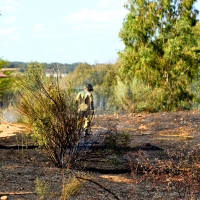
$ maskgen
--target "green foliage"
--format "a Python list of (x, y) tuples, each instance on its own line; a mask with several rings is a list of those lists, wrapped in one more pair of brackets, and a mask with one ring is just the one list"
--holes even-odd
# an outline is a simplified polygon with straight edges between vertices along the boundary
[(108, 88), (109, 87), (115, 82), (116, 82), (115, 74), (117, 73), (116, 71), (117, 67), (116, 65), (106, 64), (98, 64), (94, 66), (87, 63), (83, 63), (83, 64), (78, 65), (76, 69), (66, 77), (67, 81), (70, 81), (74, 83), (74, 86), (78, 87), (82, 87), (88, 82), (96, 86), (100, 86), (102, 85)]
[(119, 66), (116, 64), (98, 64), (94, 66), (87, 63), (83, 63), (85, 64), (80, 64), (73, 72), (68, 74), (68, 76), (66, 76), (65, 82), (72, 82), (74, 86), (77, 90), (80, 90), (84, 89), (84, 85), (87, 83), (91, 83), (94, 87), (94, 94), (96, 107), (101, 107), (101, 109), (105, 109), (108, 108), (113, 107), (114, 92), (114, 88), (117, 83), (117, 77)]
[[(5, 78), (0, 78), (0, 105), (3, 106), (8, 106), (8, 100), (10, 96), (13, 96), (13, 94), (16, 88), (15, 82), (16, 78), (11, 76), (12, 72), (13, 71), (4, 71), (3, 73), (8, 76)], [(5, 68), (8, 64), (8, 62), (4, 60), (0, 59), (0, 69)]]
[(0, 69), (6, 66), (7, 66), (8, 62), (2, 59), (0, 59)]
[(130, 137), (130, 133), (126, 132), (118, 133), (120, 132), (116, 132), (113, 134), (111, 134), (106, 137), (104, 141), (105, 145), (116, 152), (119, 152), (119, 149), (122, 148), (126, 148), (130, 143), (131, 142)]
[[(115, 105), (117, 105), (116, 110), (118, 112), (125, 111), (128, 113), (150, 112), (157, 112), (161, 110), (166, 110), (166, 108), (163, 102), (169, 100), (167, 99), (163, 99), (166, 98), (166, 91), (164, 91), (164, 88), (160, 87), (151, 88), (141, 81), (135, 78), (134, 78), (130, 81), (124, 81), (119, 78), (121, 77), (118, 77), (117, 85), (115, 86), (114, 91), (115, 101)], [(183, 103), (185, 102), (180, 102), (179, 107), (186, 108), (187, 108), (187, 104)], [(171, 110), (175, 109), (177, 108), (172, 105), (171, 106)]]
[(106, 64), (104, 65), (97, 65), (95, 68), (95, 73), (97, 74), (99, 74), (94, 76), (94, 80), (97, 76), (98, 78), (96, 81), (94, 93), (95, 93), (97, 106), (101, 107), (105, 111), (113, 109), (115, 107), (114, 98), (114, 88), (117, 82), (118, 66), (116, 65)]
[[(167, 93), (164, 88), (160, 87), (161, 88), (158, 87), (152, 88), (148, 86), (141, 81), (134, 78), (129, 83), (125, 82), (125, 83), (118, 77), (117, 85), (114, 87), (113, 103), (115, 107), (115, 111), (118, 113), (124, 112), (129, 113), (151, 112), (158, 112), (162, 110), (167, 110), (169, 109), (174, 111), (177, 110), (176, 102), (174, 102), (169, 108), (168, 104), (164, 104), (163, 102), (168, 102), (170, 97), (166, 95)], [(198, 82), (195, 83), (191, 89), (195, 94), (196, 92), (195, 98), (189, 103), (188, 103), (184, 101), (179, 101), (179, 109), (189, 109), (194, 105), (199, 104), (200, 100), (198, 90), (199, 92), (199, 86)]]
[(194, 27), (194, 31), (198, 38), (198, 43), (200, 43), (199, 38), (200, 40), (200, 22), (197, 22), (196, 26)]
[(180, 1), (169, 0), (163, 1), (129, 0), (126, 7), (129, 11), (125, 19), (119, 35), (125, 45), (125, 49), (119, 53), (119, 60), (121, 67), (121, 71), (125, 79), (130, 80), (134, 77), (140, 80), (153, 90), (157, 88), (161, 89), (163, 92), (163, 101), (164, 109), (170, 110), (174, 107), (179, 107), (180, 102), (184, 101), (189, 103), (193, 96), (189, 88), (193, 81), (198, 75), (200, 58), (193, 48), (197, 47), (197, 35), (194, 30), (197, 21), (196, 17), (199, 11), (193, 9), (194, 0), (188, 1)]
[(84, 63), (79, 65), (78, 65), (72, 74), (69, 74), (67, 78), (69, 82), (70, 81), (73, 82), (75, 86), (84, 87), (84, 85), (88, 83), (89, 81), (91, 84), (91, 79), (93, 72), (93, 66), (88, 64), (89, 63)]
[(103, 84), (106, 77), (110, 70), (111, 70), (112, 66), (111, 64), (98, 64), (94, 67), (94, 71), (92, 75), (93, 84), (96, 85), (101, 85)]
[(117, 84), (117, 80), (119, 67), (117, 64), (112, 64), (114, 65), (109, 66), (109, 68), (106, 66), (103, 68), (106, 69), (106, 72), (103, 78), (103, 80), (101, 84), (101, 85), (103, 89), (104, 93), (103, 95), (107, 98), (109, 98), (113, 96), (114, 92), (114, 88)]
[(113, 150), (116, 150), (114, 151), (118, 150), (116, 138), (111, 135), (111, 136), (106, 137), (105, 141), (105, 145)]
[[(115, 98), (115, 103), (118, 107), (117, 112), (124, 110), (128, 112), (128, 113), (132, 113), (135, 112), (135, 107), (137, 102), (136, 97), (136, 93), (134, 91), (135, 87), (134, 89), (131, 84), (125, 84), (121, 81), (120, 77), (118, 77), (117, 86), (116, 84), (114, 92)], [(141, 99), (140, 99), (141, 101), (143, 100)]]

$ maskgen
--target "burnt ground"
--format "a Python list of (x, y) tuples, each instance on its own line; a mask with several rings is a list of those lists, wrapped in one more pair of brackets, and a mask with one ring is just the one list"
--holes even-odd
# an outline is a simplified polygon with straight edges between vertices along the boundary
[[(94, 120), (93, 133), (99, 135), (99, 138), (104, 137), (110, 130), (116, 132), (128, 134), (130, 137), (130, 142), (126, 148), (121, 145), (118, 152), (105, 148), (89, 156), (81, 161), (78, 168), (72, 171), (72, 173), (92, 177), (92, 182), (87, 182), (80, 193), (69, 199), (128, 199), (134, 179), (131, 176), (132, 168), (130, 167), (132, 162), (136, 162), (134, 155), (142, 151), (150, 161), (157, 159), (167, 159), (167, 151), (174, 151), (182, 149), (183, 147), (189, 150), (192, 148), (198, 148), (200, 144), (200, 111), (179, 111), (177, 112), (168, 112), (149, 114), (123, 115), (108, 115), (96, 116)], [(42, 180), (49, 184), (50, 192), (46, 195), (47, 199), (60, 199), (63, 183), (67, 179), (69, 171), (59, 169), (54, 166), (41, 152), (30, 139), (23, 132), (18, 129), (14, 135), (8, 134), (0, 138), (0, 197), (5, 196), (9, 199), (18, 200), (26, 199), (29, 200), (35, 200), (40, 199), (39, 195), (35, 192), (36, 186), (36, 179)], [(139, 193), (130, 199), (148, 199), (147, 196), (143, 197)], [(157, 199), (165, 199), (163, 198), (154, 198)], [(7, 124), (7, 129), (10, 124)], [(20, 148), (25, 145), (26, 147)]]

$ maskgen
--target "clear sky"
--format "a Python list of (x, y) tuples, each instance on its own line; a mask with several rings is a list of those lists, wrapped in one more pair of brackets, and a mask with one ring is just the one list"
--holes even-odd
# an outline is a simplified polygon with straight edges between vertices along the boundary
[[(118, 56), (117, 53), (119, 50), (123, 49), (123, 45), (118, 35), (127, 11), (124, 9), (123, 5), (126, 0), (0, 0), (0, 13), (2, 14), (0, 17), (0, 58), (10, 61), (30, 62), (33, 61), (50, 63), (53, 62), (65, 63), (86, 62), (91, 64), (98, 63), (102, 63), (115, 62)], [(197, 1), (196, 8), (200, 10), (200, 0)]]

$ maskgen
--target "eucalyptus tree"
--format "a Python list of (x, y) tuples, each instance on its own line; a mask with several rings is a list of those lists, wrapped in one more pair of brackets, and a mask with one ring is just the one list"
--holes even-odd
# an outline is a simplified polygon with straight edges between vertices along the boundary
[(181, 102), (189, 102), (194, 98), (189, 88), (198, 75), (199, 69), (200, 57), (194, 49), (197, 47), (198, 35), (194, 28), (198, 22), (197, 18), (199, 11), (194, 6), (195, 0), (128, 0), (125, 6), (128, 11), (127, 15), (124, 20), (123, 25), (120, 31), (119, 36), (125, 45), (125, 48), (119, 54), (119, 60), (121, 67), (121, 71), (125, 79), (131, 80), (134, 77), (148, 85), (150, 89), (161, 89), (160, 101), (162, 101), (163, 109), (169, 110), (173, 107), (178, 107)]

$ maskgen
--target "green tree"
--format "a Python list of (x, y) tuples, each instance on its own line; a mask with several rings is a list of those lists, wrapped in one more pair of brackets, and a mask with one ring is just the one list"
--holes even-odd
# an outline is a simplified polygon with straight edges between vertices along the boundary
[(73, 72), (73, 73), (68, 75), (67, 79), (72, 80), (75, 86), (82, 86), (82, 87), (89, 82), (91, 82), (91, 77), (93, 73), (93, 68), (95, 68), (91, 65), (87, 63), (83, 63), (83, 64), (78, 65), (74, 71)]
[[(7, 75), (7, 78), (0, 78), (0, 106), (7, 106), (9, 102), (8, 100), (13, 94), (14, 86), (13, 88), (14, 83), (14, 79), (11, 75), (12, 71), (4, 71), (4, 74)], [(7, 66), (8, 62), (2, 59), (0, 59), (0, 70), (5, 67)]]
[(197, 23), (198, 10), (193, 7), (196, 0), (184, 0), (180, 1), (174, 0), (129, 0), (125, 6), (129, 11), (124, 21), (123, 26), (119, 34), (119, 36), (125, 44), (125, 47), (123, 51), (119, 52), (119, 61), (121, 65), (121, 71), (124, 77), (130, 80), (134, 77), (148, 85), (149, 88), (157, 89), (161, 89), (163, 94), (161, 100), (163, 104), (163, 108), (168, 110), (179, 107), (182, 102), (190, 102), (193, 97), (190, 88), (192, 83), (198, 75), (199, 69), (200, 58), (194, 49), (197, 47), (197, 42), (198, 36), (194, 28)]
[(101, 85), (101, 91), (102, 89), (101, 96), (102, 94), (105, 100), (106, 108), (108, 110), (110, 110), (116, 112), (118, 109), (118, 104), (116, 100), (115, 87), (116, 87), (119, 74), (119, 66), (116, 62), (115, 64), (112, 64), (108, 69), (104, 77), (103, 81)]
[(200, 22), (197, 22), (196, 26), (194, 27), (194, 31), (197, 36), (198, 42), (197, 40), (198, 45), (196, 49), (195, 47), (196, 52), (199, 53), (200, 53)]

